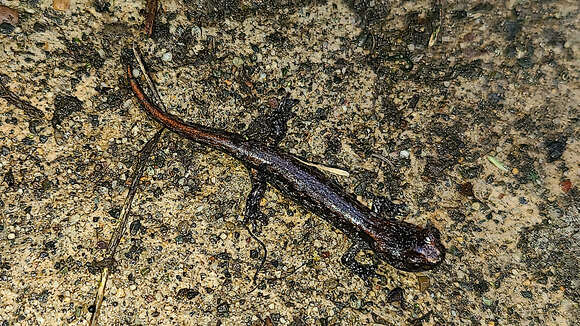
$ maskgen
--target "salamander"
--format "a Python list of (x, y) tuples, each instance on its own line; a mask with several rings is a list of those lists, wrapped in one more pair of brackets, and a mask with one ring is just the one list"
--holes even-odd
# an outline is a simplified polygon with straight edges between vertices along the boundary
[[(364, 248), (371, 249), (382, 260), (400, 270), (411, 272), (425, 271), (435, 268), (445, 259), (445, 248), (440, 239), (440, 232), (433, 225), (422, 227), (394, 218), (386, 218), (364, 205), (316, 168), (305, 164), (294, 156), (274, 145), (234, 133), (184, 121), (173, 115), (163, 111), (153, 103), (149, 99), (132, 73), (131, 67), (127, 66), (128, 79), (132, 90), (144, 110), (156, 121), (177, 134), (230, 155), (243, 163), (249, 169), (252, 188), (247, 199), (245, 214), (246, 221), (259, 218), (259, 201), (263, 196), (268, 183), (297, 203), (302, 205), (317, 215), (324, 218), (352, 239), (354, 243), (342, 258), (342, 262), (358, 275), (365, 279), (374, 274), (375, 266), (363, 265), (357, 262), (355, 258), (357, 252)], [(286, 97), (281, 105), (292, 106), (296, 103)]]

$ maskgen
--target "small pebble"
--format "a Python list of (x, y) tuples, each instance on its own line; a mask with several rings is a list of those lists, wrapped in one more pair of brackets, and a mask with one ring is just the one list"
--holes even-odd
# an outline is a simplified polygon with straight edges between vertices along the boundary
[(70, 7), (70, 0), (53, 0), (53, 9), (60, 11), (67, 11)]
[(172, 54), (171, 52), (167, 52), (163, 54), (161, 59), (166, 62), (171, 61), (172, 59)]
[(402, 303), (402, 302), (404, 299), (404, 291), (402, 288), (398, 287), (395, 288), (389, 291), (389, 292), (387, 295), (387, 302), (391, 303), (396, 302)]
[(572, 187), (572, 185), (571, 181), (567, 179), (567, 180), (562, 181), (560, 184), (561, 188), (564, 193), (568, 193)]
[(16, 237), (14, 233), (9, 233), (7, 237), (10, 241), (11, 240), (15, 239), (15, 237)]
[(0, 23), (6, 23), (10, 24), (14, 26), (18, 23), (18, 19), (19, 15), (17, 11), (8, 7), (0, 5)]
[(235, 57), (233, 60), (233, 65), (237, 67), (239, 67), (243, 65), (244, 61), (239, 57)]
[(134, 236), (139, 232), (141, 228), (141, 224), (140, 220), (134, 220), (130, 225), (130, 233), (133, 237)]
[(549, 141), (545, 144), (547, 151), (547, 160), (548, 162), (552, 162), (557, 160), (560, 159), (565, 150), (566, 147), (567, 137), (562, 136), (557, 139)]
[(429, 287), (430, 285), (430, 281), (429, 277), (425, 276), (418, 276), (418, 278), (417, 278), (420, 291), (422, 292), (426, 291)]
[(401, 158), (405, 159), (409, 158), (410, 154), (409, 151), (405, 150), (401, 150), (399, 154)]

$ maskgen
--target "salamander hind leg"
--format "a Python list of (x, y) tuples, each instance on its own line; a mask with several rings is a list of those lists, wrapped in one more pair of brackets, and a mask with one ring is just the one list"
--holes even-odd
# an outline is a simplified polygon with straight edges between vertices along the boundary
[(353, 243), (349, 249), (345, 252), (341, 259), (342, 264), (349, 268), (354, 274), (358, 276), (364, 281), (367, 286), (371, 286), (372, 285), (370, 281), (371, 278), (378, 275), (376, 272), (377, 267), (376, 263), (370, 264), (363, 264), (356, 260), (357, 254), (362, 250), (366, 249), (370, 249), (369, 245), (361, 239), (353, 239)]
[(287, 122), (293, 115), (291, 109), (299, 102), (286, 95), (280, 99), (271, 100), (276, 107), (262, 114), (252, 121), (246, 132), (246, 136), (251, 139), (258, 140), (263, 143), (273, 146), (275, 146), (285, 137), (287, 130)]

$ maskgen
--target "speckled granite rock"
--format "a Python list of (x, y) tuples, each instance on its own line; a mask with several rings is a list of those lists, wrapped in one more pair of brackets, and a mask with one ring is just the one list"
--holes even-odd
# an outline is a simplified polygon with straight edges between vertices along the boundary
[[(187, 119), (236, 132), (242, 131), (284, 91), (299, 100), (282, 147), (311, 161), (343, 167), (351, 172), (351, 177), (333, 177), (367, 204), (378, 194), (407, 203), (411, 212), (405, 219), (422, 225), (429, 221), (440, 229), (449, 252), (446, 262), (437, 270), (420, 274), (403, 273), (384, 264), (379, 271), (386, 277), (368, 287), (339, 263), (350, 242), (345, 236), (272, 189), (261, 204), (270, 221), (259, 233), (270, 254), (259, 279), (265, 281), (254, 292), (251, 280), (259, 263), (260, 247), (239, 224), (250, 182), (243, 165), (228, 157), (167, 132), (146, 171), (134, 204), (131, 227), (120, 246), (115, 273), (111, 276), (101, 317), (101, 325), (135, 324), (152, 325), (366, 325), (370, 324), (481, 325), (572, 325), (579, 317), (579, 161), (578, 122), (580, 45), (578, 7), (576, 1), (526, 2), (440, 2), (333, 1), (163, 1), (151, 40), (142, 38), (144, 1), (72, 1), (68, 12), (53, 11), (50, 1), (6, 1), (2, 3), (20, 12), (18, 25), (0, 36), (0, 80), (4, 86), (0, 107), (0, 325), (87, 324), (98, 280), (92, 261), (101, 259), (117, 220), (137, 152), (158, 127), (135, 104), (124, 77), (121, 55), (134, 43), (139, 44), (168, 110)], [(6, 90), (44, 115), (10, 99)]]

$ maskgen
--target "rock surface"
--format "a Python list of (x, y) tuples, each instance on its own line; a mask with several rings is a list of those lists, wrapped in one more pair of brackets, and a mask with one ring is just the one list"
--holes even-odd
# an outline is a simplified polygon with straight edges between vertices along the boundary
[(138, 44), (168, 110), (189, 120), (241, 133), (287, 91), (298, 101), (281, 146), (305, 160), (345, 168), (351, 177), (332, 177), (369, 206), (376, 195), (407, 203), (410, 214), (404, 219), (422, 225), (430, 221), (438, 228), (449, 251), (444, 265), (432, 272), (411, 275), (382, 264), (383, 280), (375, 279), (369, 288), (339, 262), (350, 241), (341, 233), (272, 189), (261, 204), (270, 221), (258, 235), (268, 248), (268, 260), (258, 278), (263, 283), (252, 292), (252, 278), (263, 252), (240, 223), (250, 183), (245, 168), (233, 159), (166, 132), (149, 163), (133, 205), (131, 226), (120, 244), (116, 271), (109, 280), (100, 324), (186, 325), (404, 325), (571, 325), (580, 318), (579, 159), (579, 10), (577, 1), (520, 2), (512, 1), (287, 1), (283, 0), (163, 1), (150, 40), (143, 37), (145, 1), (74, 1), (66, 11), (54, 11), (51, 0), (25, 1), (6, 0), (3, 4), (20, 12), (18, 26), (0, 36), (0, 81), (9, 91), (45, 114), (30, 116), (1, 93), (0, 110), (0, 324), (87, 325), (98, 279), (91, 262), (102, 258), (118, 218), (137, 153), (158, 127), (139, 108), (128, 88), (120, 58)]

